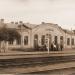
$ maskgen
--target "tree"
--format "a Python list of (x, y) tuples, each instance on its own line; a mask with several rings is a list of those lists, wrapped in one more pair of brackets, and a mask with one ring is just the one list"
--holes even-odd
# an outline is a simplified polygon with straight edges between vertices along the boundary
[(15, 40), (16, 39), (20, 39), (21, 36), (16, 29), (8, 29), (8, 41)]
[[(0, 42), (3, 42), (4, 41), (6, 45), (7, 40), (8, 41), (14, 41), (16, 39), (20, 39), (21, 36), (20, 35), (16, 29), (12, 29), (4, 27), (0, 28)], [(4, 51), (5, 53), (5, 50)]]

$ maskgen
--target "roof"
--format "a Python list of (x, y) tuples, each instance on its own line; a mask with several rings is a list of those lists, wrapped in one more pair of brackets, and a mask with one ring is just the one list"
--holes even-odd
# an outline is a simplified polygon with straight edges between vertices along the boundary
[(36, 24), (24, 23), (24, 25), (26, 25), (28, 27), (32, 29), (36, 27), (37, 25)]
[(60, 30), (64, 32), (63, 28), (60, 28), (62, 27), (57, 24), (52, 23), (48, 23), (42, 22), (42, 23), (36, 26), (36, 27), (49, 25), (50, 26), (56, 27), (60, 29)]
[[(43, 23), (36, 25), (37, 24), (24, 23), (23, 22), (22, 26), (26, 27), (24, 28), (33, 29), (42, 25), (44, 25), (48, 24), (48, 25), (56, 27), (65, 32), (69, 34), (74, 34), (75, 35), (74, 31), (72, 31), (65, 29), (61, 28), (58, 24), (50, 23), (41, 22)], [(0, 23), (0, 27), (6, 26), (7, 28), (16, 29), (21, 26), (20, 24), (16, 23)]]
[(37, 25), (28, 23), (18, 24), (10, 23), (6, 23), (7, 27), (10, 28), (16, 28), (16, 29), (22, 25), (23, 26), (29, 29), (32, 29)]
[(21, 28), (21, 26), (27, 28), (28, 29), (32, 29), (24, 24), (21, 25), (18, 25), (18, 28)]
[(18, 24), (6, 23), (8, 29), (9, 28), (17, 28), (18, 26)]
[(74, 31), (69, 30), (65, 29), (63, 29), (65, 33), (70, 34), (74, 34), (75, 35)]

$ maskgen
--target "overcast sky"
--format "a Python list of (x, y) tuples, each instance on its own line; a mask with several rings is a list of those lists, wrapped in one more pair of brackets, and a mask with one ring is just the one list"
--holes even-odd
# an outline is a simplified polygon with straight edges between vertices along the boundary
[(29, 22), (31, 23), (38, 24), (42, 22), (46, 22), (58, 24), (64, 28), (71, 29), (72, 26), (72, 29), (75, 29), (75, 0), (0, 0), (0, 18), (4, 18), (6, 22), (7, 21), (8, 22), (13, 21), (17, 21), (21, 20), (25, 22)]

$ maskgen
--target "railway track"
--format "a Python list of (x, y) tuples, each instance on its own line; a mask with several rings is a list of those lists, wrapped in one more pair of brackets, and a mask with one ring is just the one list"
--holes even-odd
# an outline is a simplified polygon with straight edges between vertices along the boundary
[(31, 58), (22, 58), (8, 59), (0, 59), (0, 68), (14, 67), (26, 67), (39, 66), (43, 66), (49, 64), (61, 63), (64, 62), (75, 61), (75, 55), (72, 55), (68, 56), (53, 56), (43, 57), (39, 57), (33, 58), (35, 57)]

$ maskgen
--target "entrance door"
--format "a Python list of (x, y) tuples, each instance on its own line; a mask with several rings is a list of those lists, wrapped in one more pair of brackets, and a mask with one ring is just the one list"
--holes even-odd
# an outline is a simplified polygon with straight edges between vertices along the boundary
[(38, 35), (36, 33), (34, 36), (34, 48), (38, 48)]

